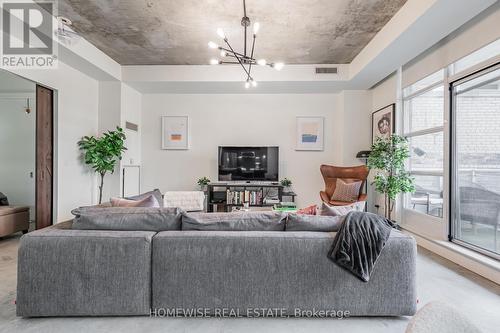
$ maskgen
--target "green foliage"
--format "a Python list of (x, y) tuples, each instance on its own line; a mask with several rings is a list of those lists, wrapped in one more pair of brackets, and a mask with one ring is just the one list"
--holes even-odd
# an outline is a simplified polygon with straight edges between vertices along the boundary
[(113, 173), (116, 165), (119, 160), (121, 160), (122, 152), (127, 149), (124, 145), (124, 141), (126, 138), (122, 128), (118, 127), (115, 131), (108, 131), (98, 138), (91, 136), (84, 136), (78, 143), (79, 149), (84, 152), (84, 162), (88, 165), (97, 173), (101, 176), (101, 184), (99, 187), (100, 192), (99, 199), (100, 204), (102, 200), (103, 180), (106, 173)]
[(212, 181), (207, 177), (203, 177), (198, 179), (197, 184), (201, 187), (203, 187), (209, 184)]
[(292, 181), (287, 178), (285, 178), (281, 180), (280, 183), (283, 187), (290, 187), (292, 185)]
[(371, 148), (371, 152), (368, 159), (368, 167), (376, 172), (373, 183), (377, 192), (384, 194), (385, 198), (384, 203), (384, 208), (385, 216), (390, 219), (394, 206), (395, 199), (399, 193), (407, 193), (415, 191), (414, 180), (411, 176), (405, 169), (405, 161), (410, 157), (410, 153), (407, 140), (404, 136), (392, 135), (388, 138), (377, 138)]

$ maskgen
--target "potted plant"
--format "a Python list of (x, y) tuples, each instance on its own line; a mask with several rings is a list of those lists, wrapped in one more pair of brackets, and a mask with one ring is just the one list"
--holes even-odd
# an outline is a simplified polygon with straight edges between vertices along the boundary
[(286, 192), (290, 191), (290, 189), (292, 185), (292, 181), (290, 179), (286, 178), (285, 178), (281, 180), (280, 183), (284, 188), (284, 189)]
[(376, 191), (384, 195), (384, 216), (391, 220), (396, 198), (399, 193), (409, 193), (415, 191), (414, 180), (409, 173), (405, 169), (405, 162), (410, 156), (407, 138), (397, 135), (392, 135), (387, 138), (377, 138), (371, 148), (371, 152), (368, 158), (367, 164), (370, 169), (375, 171), (375, 174), (373, 183)]
[(116, 165), (119, 160), (121, 160), (122, 154), (127, 148), (123, 145), (126, 138), (122, 128), (118, 127), (115, 131), (109, 131), (105, 133), (100, 137), (88, 136), (84, 136), (78, 143), (80, 150), (83, 150), (84, 154), (84, 160), (85, 164), (90, 165), (93, 170), (100, 175), (99, 196), (99, 204), (102, 204), (102, 196), (104, 177), (108, 172), (113, 173)]
[(201, 192), (202, 191), (206, 191), (206, 188), (209, 183), (210, 183), (210, 179), (207, 177), (203, 177), (198, 179), (197, 183), (200, 187)]

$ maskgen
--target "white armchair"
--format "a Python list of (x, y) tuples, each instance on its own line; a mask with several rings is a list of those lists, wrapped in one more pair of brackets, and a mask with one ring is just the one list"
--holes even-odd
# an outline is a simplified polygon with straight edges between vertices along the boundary
[(204, 192), (200, 191), (169, 191), (164, 193), (163, 199), (164, 203), (164, 207), (177, 207), (182, 209), (187, 212), (200, 211), (204, 211), (204, 205), (205, 197)]

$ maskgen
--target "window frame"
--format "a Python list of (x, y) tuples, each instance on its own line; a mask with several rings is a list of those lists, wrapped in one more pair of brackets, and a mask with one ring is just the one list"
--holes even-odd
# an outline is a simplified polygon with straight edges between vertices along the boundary
[(459, 204), (457, 196), (457, 166), (456, 127), (455, 98), (454, 87), (461, 84), (475, 79), (496, 70), (500, 69), (500, 56), (498, 56), (478, 64), (470, 68), (450, 77), (448, 82), (449, 100), (449, 154), (449, 189), (449, 199), (448, 203), (449, 207), (448, 228), (448, 240), (451, 242), (472, 250), (500, 261), (500, 254), (485, 249), (455, 237), (455, 233), (459, 223), (457, 216), (457, 212)]
[[(402, 89), (402, 109), (403, 123), (404, 124), (408, 115), (405, 107), (405, 103), (437, 88), (442, 87), (443, 91), (442, 106), (444, 115), (446, 96), (446, 78), (447, 70), (443, 68), (426, 76), (420, 80), (413, 83)], [(445, 161), (443, 158), (443, 166), (441, 172), (433, 171), (423, 171), (419, 170), (412, 171), (408, 161), (406, 170), (412, 175), (429, 176), (435, 176), (442, 177), (443, 181), (443, 204), (441, 217), (436, 216), (420, 212), (408, 206), (408, 195), (404, 195), (402, 207), (404, 212), (423, 216), (433, 223), (438, 223), (443, 222), (445, 209), (445, 184), (444, 180), (445, 176)], [(406, 131), (405, 126), (403, 125), (402, 132), (404, 137), (409, 138), (439, 133), (443, 133), (443, 152), (445, 149), (445, 124), (446, 122), (443, 115), (443, 124), (439, 126), (435, 126), (415, 131)], [(405, 90), (421, 81), (438, 73), (441, 72), (441, 79), (426, 86), (418, 90), (412, 92), (407, 95), (404, 94)]]

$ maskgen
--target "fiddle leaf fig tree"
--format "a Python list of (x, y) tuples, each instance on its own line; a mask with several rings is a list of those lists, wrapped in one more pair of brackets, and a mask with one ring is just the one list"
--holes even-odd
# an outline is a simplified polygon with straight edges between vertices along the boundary
[(371, 152), (368, 158), (367, 164), (370, 169), (375, 171), (375, 174), (373, 183), (376, 191), (384, 195), (384, 216), (390, 220), (393, 211), (397, 195), (401, 193), (410, 193), (415, 191), (414, 180), (409, 173), (405, 169), (405, 162), (410, 156), (407, 138), (397, 135), (392, 135), (387, 138), (377, 138), (371, 148)]
[(102, 197), (104, 178), (107, 172), (113, 173), (116, 165), (119, 160), (121, 160), (122, 154), (127, 148), (123, 145), (126, 138), (122, 128), (117, 127), (115, 131), (109, 131), (105, 133), (100, 137), (88, 136), (84, 136), (78, 143), (79, 148), (83, 151), (85, 164), (89, 165), (94, 171), (100, 175), (99, 198), (99, 204), (102, 204)]

